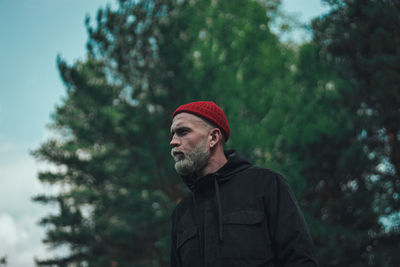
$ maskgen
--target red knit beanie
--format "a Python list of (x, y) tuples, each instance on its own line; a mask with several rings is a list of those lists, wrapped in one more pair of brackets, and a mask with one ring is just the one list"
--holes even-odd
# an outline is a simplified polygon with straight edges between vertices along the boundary
[(222, 130), (225, 135), (227, 141), (230, 134), (230, 130), (227, 119), (224, 113), (220, 107), (213, 102), (209, 101), (199, 101), (197, 102), (193, 102), (182, 105), (175, 110), (172, 116), (174, 118), (178, 113), (185, 112), (191, 113), (199, 116), (215, 124)]

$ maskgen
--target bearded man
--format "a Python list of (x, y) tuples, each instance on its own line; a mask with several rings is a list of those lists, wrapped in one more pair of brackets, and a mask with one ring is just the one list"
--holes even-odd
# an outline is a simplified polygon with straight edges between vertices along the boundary
[(230, 136), (230, 130), (227, 119), (221, 108), (212, 102), (201, 101), (184, 104), (175, 110), (171, 127), (171, 154), (175, 161), (175, 168), (191, 192), (177, 206), (172, 215), (171, 267), (195, 267), (199, 266), (220, 267), (248, 266), (283, 267), (313, 267), (317, 266), (314, 254), (313, 244), (304, 219), (294, 196), (287, 183), (282, 176), (270, 170), (254, 166), (233, 150), (224, 152), (224, 144)]

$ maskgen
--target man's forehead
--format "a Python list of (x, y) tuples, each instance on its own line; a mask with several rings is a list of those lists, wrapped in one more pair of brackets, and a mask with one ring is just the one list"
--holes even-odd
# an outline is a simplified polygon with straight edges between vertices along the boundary
[(196, 124), (203, 123), (204, 125), (204, 121), (199, 117), (190, 113), (184, 112), (180, 113), (178, 113), (174, 118), (171, 125), (171, 129), (185, 125)]

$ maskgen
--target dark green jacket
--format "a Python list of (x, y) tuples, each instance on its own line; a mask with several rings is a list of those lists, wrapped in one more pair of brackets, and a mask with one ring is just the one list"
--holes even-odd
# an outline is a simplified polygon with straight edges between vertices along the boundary
[(298, 206), (297, 202), (286, 181), (278, 174), (266, 169), (253, 166), (234, 151), (229, 151), (227, 155), (228, 161), (222, 168), (215, 173), (200, 177), (181, 177), (192, 192), (177, 205), (172, 215), (171, 267), (195, 267), (199, 266), (218, 267), (274, 266), (311, 267), (317, 266), (314, 254), (313, 244), (303, 216)]

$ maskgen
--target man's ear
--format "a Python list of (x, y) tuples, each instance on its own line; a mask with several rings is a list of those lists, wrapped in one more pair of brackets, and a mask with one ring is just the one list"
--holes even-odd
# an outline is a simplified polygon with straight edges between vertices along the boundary
[(222, 133), (220, 129), (218, 128), (214, 128), (210, 130), (210, 140), (209, 145), (210, 143), (210, 148), (212, 148), (214, 147), (221, 141), (222, 137)]

